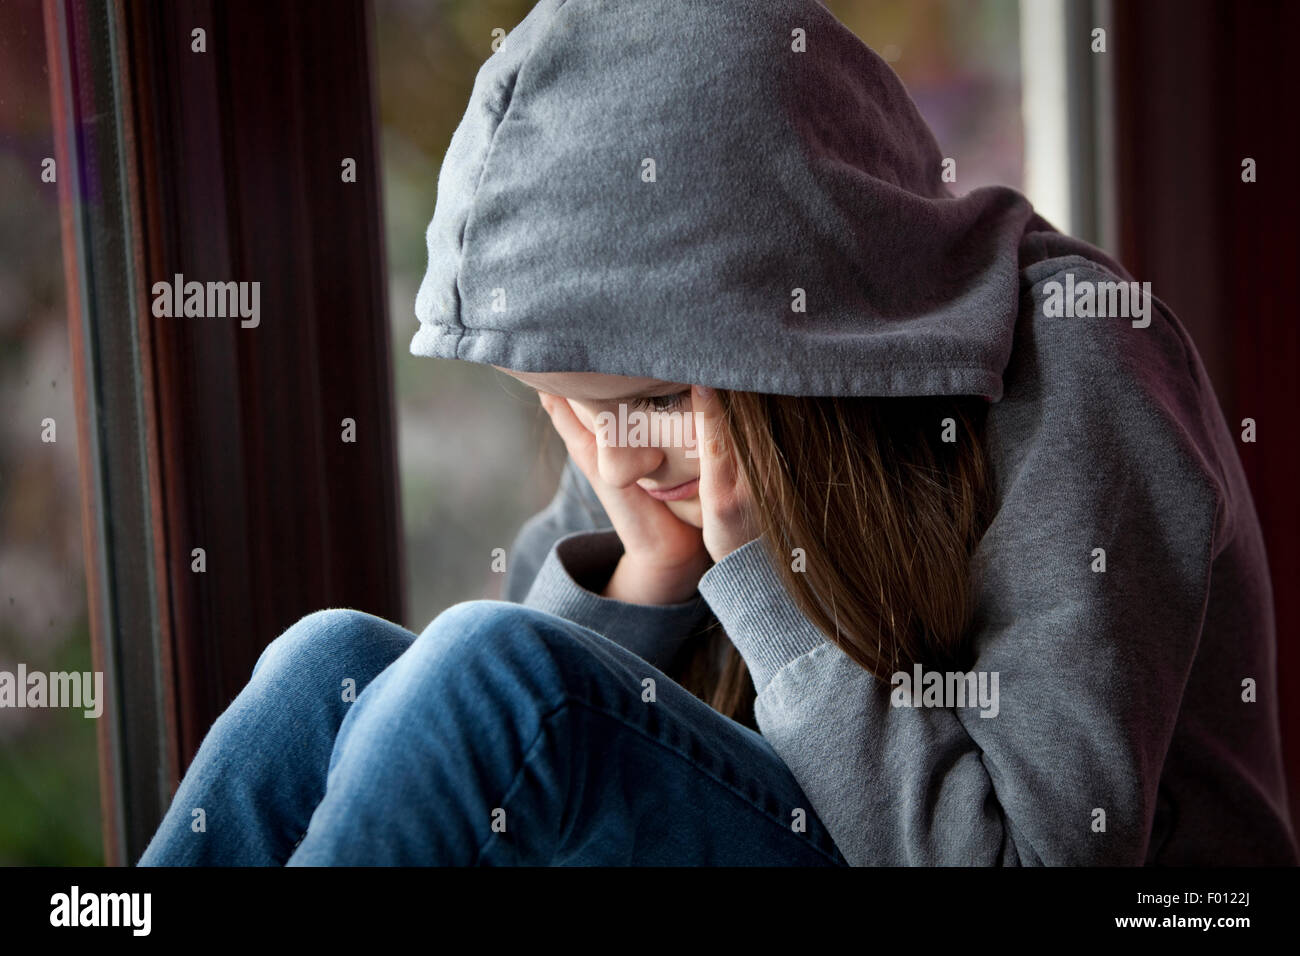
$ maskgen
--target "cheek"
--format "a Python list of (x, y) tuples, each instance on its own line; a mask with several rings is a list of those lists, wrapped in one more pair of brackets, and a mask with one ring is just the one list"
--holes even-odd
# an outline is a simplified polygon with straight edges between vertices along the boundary
[(687, 476), (682, 480), (687, 480), (691, 477), (698, 477), (700, 472), (700, 463), (698, 455), (691, 453), (694, 451), (681, 446), (664, 449), (673, 465), (675, 473)]

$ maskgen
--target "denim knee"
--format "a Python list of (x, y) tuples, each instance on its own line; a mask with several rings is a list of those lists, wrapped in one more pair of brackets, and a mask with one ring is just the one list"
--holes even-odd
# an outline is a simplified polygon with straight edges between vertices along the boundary
[(570, 687), (575, 670), (574, 661), (581, 661), (580, 639), (574, 632), (574, 627), (542, 611), (512, 602), (473, 599), (450, 606), (427, 626), (413, 652), (426, 657), (430, 674), (434, 667), (456, 674), (473, 683), (489, 678), (504, 682), (519, 691), (527, 690), (536, 700), (558, 702)]
[(535, 648), (557, 638), (563, 639), (562, 627), (557, 628), (552, 615), (518, 603), (494, 600), (470, 600), (451, 605), (431, 621), (421, 636), (440, 644), (454, 643), (459, 651), (472, 653), (486, 649), (499, 651), (511, 644), (521, 644)]
[(377, 664), (393, 659), (414, 641), (415, 635), (396, 624), (366, 612), (344, 608), (327, 608), (304, 615), (263, 648), (251, 672), (254, 677), (265, 667), (271, 671), (299, 676), (346, 670), (353, 664), (367, 672)]

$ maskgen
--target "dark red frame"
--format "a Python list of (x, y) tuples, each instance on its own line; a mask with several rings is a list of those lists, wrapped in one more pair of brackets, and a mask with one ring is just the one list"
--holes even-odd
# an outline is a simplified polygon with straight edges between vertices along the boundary
[[(1300, 60), (1290, 46), (1300, 31), (1300, 4), (1275, 0), (1139, 0), (1115, 3), (1110, 41), (1116, 69), (1116, 140), (1121, 258), (1130, 271), (1173, 308), (1192, 335), (1214, 383), (1231, 430), (1239, 437), (1244, 417), (1258, 422), (1257, 442), (1237, 445), (1262, 524), (1271, 569), (1278, 635), (1278, 698), (1293, 823), (1300, 820), (1300, 515), (1295, 483), (1300, 472), (1300, 439), (1295, 422), (1300, 410), (1300, 314), (1293, 286), (1300, 257), (1300, 199), (1292, 176), (1300, 138), (1293, 102), (1300, 85)], [(1246, 156), (1256, 159), (1258, 182), (1243, 184), (1241, 162)]]
[[(364, 2), (265, 3), (258, 0), (45, 0), (56, 128), (60, 183), (80, 435), (90, 617), (96, 668), (106, 670), (108, 705), (99, 735), (106, 860), (113, 865), (138, 860), (207, 729), (245, 683), (262, 648), (298, 618), (322, 607), (355, 607), (399, 622), (404, 619), (404, 574), (373, 83), (371, 10)], [(261, 324), (244, 330), (237, 319), (154, 318), (151, 286), (178, 273), (200, 281), (261, 281)], [(206, 548), (207, 573), (191, 572), (193, 547)], [(356, 420), (356, 444), (340, 441), (343, 418)], [(205, 29), (207, 53), (191, 51), (192, 29)], [(356, 183), (342, 182), (341, 161), (356, 159)]]

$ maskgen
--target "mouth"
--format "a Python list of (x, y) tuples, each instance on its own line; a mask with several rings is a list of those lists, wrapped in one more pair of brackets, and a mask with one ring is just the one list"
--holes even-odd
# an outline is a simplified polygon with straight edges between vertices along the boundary
[(697, 494), (698, 484), (698, 477), (679, 485), (663, 489), (657, 489), (653, 490), (640, 486), (650, 496), (661, 501), (672, 501), (690, 498)]

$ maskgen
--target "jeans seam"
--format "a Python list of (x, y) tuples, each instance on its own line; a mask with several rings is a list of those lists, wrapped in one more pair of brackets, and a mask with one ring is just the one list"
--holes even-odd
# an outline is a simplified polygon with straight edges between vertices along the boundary
[[(546, 723), (554, 716), (562, 711), (569, 705), (570, 701), (566, 698), (546, 711), (539, 719), (539, 727), (533, 739), (525, 750), (524, 756), (519, 767), (501, 799), (501, 805), (506, 804), (510, 796), (518, 787), (524, 770), (542, 741)], [(489, 827), (489, 832), (478, 848), (471, 866), (479, 866), (482, 855), (496, 834)]]
[[(550, 709), (540, 718), (538, 732), (530, 743), (519, 768), (502, 798), (502, 804), (506, 803), (519, 784), (524, 770), (542, 741), (546, 723), (570, 706), (578, 706), (611, 719), (690, 764), (694, 769), (703, 774), (750, 806), (762, 816), (785, 832), (794, 833), (786, 829), (785, 821), (771, 815), (767, 810), (757, 805), (745, 794), (710, 770), (702, 766), (681, 750), (664, 742), (615, 712), (581, 699), (566, 697), (560, 704)], [(478, 866), (483, 853), (496, 834), (490, 832), (477, 851), (473, 865)], [(841, 861), (810, 840), (806, 842), (817, 852), (836, 864)]]

